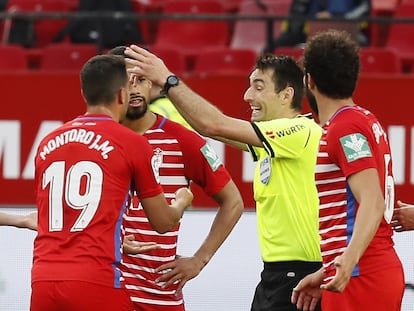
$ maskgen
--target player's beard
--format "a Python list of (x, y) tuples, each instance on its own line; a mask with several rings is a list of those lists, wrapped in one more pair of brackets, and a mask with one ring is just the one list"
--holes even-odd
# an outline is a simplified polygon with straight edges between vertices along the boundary
[(310, 107), (317, 117), (318, 115), (318, 109), (315, 97), (309, 89), (307, 86), (305, 92), (306, 93), (306, 97), (308, 101), (308, 103)]
[(126, 119), (133, 120), (139, 119), (143, 117), (147, 111), (148, 110), (148, 106), (145, 100), (146, 99), (143, 99), (143, 103), (141, 106), (137, 107), (133, 107), (129, 106), (127, 110), (126, 117)]

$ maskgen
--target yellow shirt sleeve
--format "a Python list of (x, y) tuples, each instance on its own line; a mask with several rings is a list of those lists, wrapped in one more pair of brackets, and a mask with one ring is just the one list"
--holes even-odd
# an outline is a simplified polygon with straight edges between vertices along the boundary
[(168, 98), (164, 97), (161, 97), (152, 102), (149, 106), (150, 111), (154, 112), (182, 125), (188, 129), (193, 130), (193, 129), (189, 124), (182, 116)]

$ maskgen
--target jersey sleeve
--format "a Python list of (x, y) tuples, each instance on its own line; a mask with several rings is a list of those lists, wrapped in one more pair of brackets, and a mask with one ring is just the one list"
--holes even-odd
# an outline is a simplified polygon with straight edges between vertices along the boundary
[(351, 110), (346, 112), (341, 113), (337, 118), (352, 118), (353, 122), (338, 122), (331, 126), (328, 135), (329, 144), (327, 148), (333, 162), (337, 164), (341, 169), (346, 177), (368, 168), (374, 168), (377, 166), (373, 151), (373, 144), (374, 142), (371, 129), (367, 119), (360, 114)]
[(212, 196), (219, 192), (231, 179), (231, 176), (216, 153), (208, 143), (207, 141), (194, 132), (190, 131), (186, 131), (185, 137), (180, 138), (180, 143), (183, 153), (185, 168), (185, 174), (188, 179), (200, 186), (207, 195)]
[[(252, 125), (256, 133), (263, 143), (263, 145), (267, 152), (271, 157), (288, 158), (295, 158), (300, 157), (308, 143), (311, 135), (311, 131), (316, 129), (318, 127), (311, 127), (309, 122), (314, 122), (304, 117), (298, 117), (293, 119), (287, 118), (277, 119), (266, 121), (254, 122)], [(252, 152), (257, 148), (249, 146), (249, 150)]]

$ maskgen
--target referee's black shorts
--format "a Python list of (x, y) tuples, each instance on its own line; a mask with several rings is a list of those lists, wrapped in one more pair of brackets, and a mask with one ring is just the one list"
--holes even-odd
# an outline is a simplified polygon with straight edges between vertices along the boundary
[[(257, 286), (251, 307), (251, 311), (298, 311), (295, 305), (291, 303), (292, 290), (305, 276), (318, 270), (322, 267), (322, 262), (291, 261), (285, 262), (265, 262), (263, 271), (261, 273), (261, 280)], [(318, 305), (315, 311), (321, 311), (320, 306)]]

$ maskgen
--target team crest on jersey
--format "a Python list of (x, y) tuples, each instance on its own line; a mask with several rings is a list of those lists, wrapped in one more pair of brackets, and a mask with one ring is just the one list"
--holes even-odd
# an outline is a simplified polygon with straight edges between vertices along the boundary
[(340, 141), (345, 154), (346, 158), (348, 162), (352, 162), (359, 159), (372, 156), (372, 153), (368, 144), (367, 140), (365, 136), (359, 133), (354, 133), (356, 134), (351, 134), (340, 138)]
[(216, 153), (207, 142), (200, 150), (201, 152), (208, 162), (214, 173), (217, 170), (222, 163), (220, 159)]
[(163, 153), (162, 149), (158, 148), (157, 148), (155, 149), (154, 150), (154, 154), (151, 160), (152, 167), (154, 174), (155, 177), (158, 183), (160, 183), (159, 171), (161, 166), (163, 162)]

